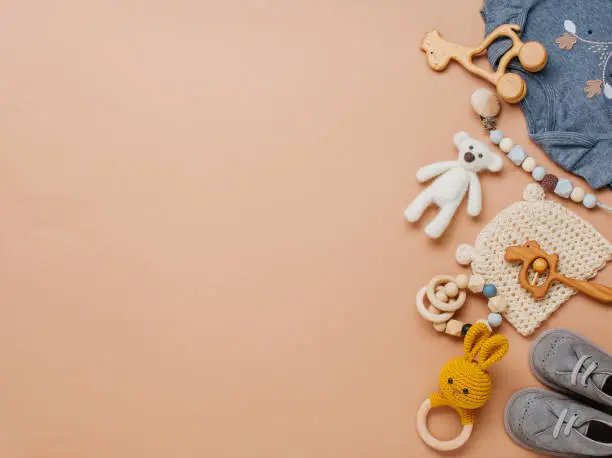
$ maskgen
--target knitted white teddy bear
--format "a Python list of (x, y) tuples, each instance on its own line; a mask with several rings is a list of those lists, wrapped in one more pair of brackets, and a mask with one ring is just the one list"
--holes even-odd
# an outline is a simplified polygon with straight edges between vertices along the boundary
[(503, 168), (503, 159), (497, 154), (489, 150), (485, 143), (472, 138), (465, 132), (459, 132), (454, 137), (454, 143), (459, 150), (458, 161), (439, 162), (420, 168), (416, 176), (418, 181), (425, 182), (441, 174), (431, 185), (417, 196), (404, 212), (405, 219), (410, 222), (415, 222), (419, 220), (425, 209), (433, 203), (440, 207), (440, 211), (426, 227), (425, 232), (430, 238), (438, 238), (444, 232), (465, 195), (469, 191), (467, 211), (469, 215), (476, 216), (480, 214), (482, 203), (481, 188), (477, 173), (483, 170), (498, 172)]

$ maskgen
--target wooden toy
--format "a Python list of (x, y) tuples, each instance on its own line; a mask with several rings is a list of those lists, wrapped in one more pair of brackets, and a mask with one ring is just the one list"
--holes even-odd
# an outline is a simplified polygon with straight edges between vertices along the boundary
[(474, 110), (480, 117), (481, 124), (486, 130), (490, 131), (496, 128), (498, 114), (501, 110), (501, 105), (497, 96), (492, 91), (487, 88), (479, 88), (472, 94), (471, 101), (471, 105)]
[[(517, 57), (524, 68), (530, 72), (537, 72), (545, 67), (547, 60), (547, 52), (543, 45), (535, 41), (523, 43), (516, 32), (520, 31), (520, 26), (513, 24), (504, 24), (492, 31), (477, 48), (470, 48), (444, 40), (436, 29), (427, 33), (420, 48), (425, 52), (430, 67), (437, 71), (442, 71), (447, 67), (451, 60), (455, 60), (472, 73), (496, 86), (498, 93), (502, 99), (509, 103), (517, 103), (525, 97), (527, 90), (525, 82), (520, 76), (514, 73), (506, 73), (507, 66), (513, 58)], [(505, 37), (512, 40), (512, 46), (500, 59), (497, 71), (493, 72), (485, 70), (473, 63), (473, 58), (486, 54), (488, 46), (496, 40)]]
[[(569, 278), (557, 272), (557, 265), (559, 257), (557, 254), (550, 254), (542, 250), (536, 241), (529, 241), (523, 245), (513, 246), (506, 248), (504, 259), (508, 262), (522, 262), (523, 264), (518, 276), (519, 282), (524, 289), (531, 293), (535, 299), (541, 299), (545, 297), (553, 281), (559, 281), (570, 287), (575, 289), (595, 299), (605, 303), (612, 303), (612, 288), (603, 285), (588, 281)], [(548, 272), (547, 279), (541, 284), (536, 284), (538, 277), (546, 272)], [(533, 279), (529, 281), (529, 271), (530, 267), (535, 273)]]
[[(491, 332), (485, 323), (479, 322), (470, 328), (464, 340), (464, 356), (450, 359), (441, 370), (439, 377), (439, 391), (429, 396), (422, 404), (417, 413), (417, 433), (428, 446), (440, 451), (449, 451), (457, 449), (466, 443), (472, 432), (476, 411), (487, 402), (492, 392), (492, 381), (487, 369), (493, 364), (501, 360), (507, 353), (509, 346), (507, 338), (500, 334), (491, 336)], [(462, 430), (456, 438), (446, 441), (435, 438), (429, 431), (427, 424), (427, 417), (431, 409), (441, 406), (448, 406), (455, 409), (461, 418)]]
[[(508, 302), (503, 295), (498, 294), (497, 287), (492, 283), (486, 281), (484, 277), (477, 275), (468, 276), (461, 274), (457, 276), (445, 275), (438, 275), (431, 279), (428, 284), (419, 290), (416, 296), (416, 308), (420, 315), (427, 321), (432, 323), (433, 328), (438, 332), (457, 337), (464, 337), (473, 325), (454, 318), (454, 314), (462, 308), (465, 303), (468, 290), (474, 293), (479, 293), (489, 300), (488, 307), (490, 311), (486, 319), (477, 321), (486, 323), (491, 329), (499, 327), (502, 323), (502, 314), (507, 307)], [(426, 306), (425, 299), (426, 297), (430, 305)]]

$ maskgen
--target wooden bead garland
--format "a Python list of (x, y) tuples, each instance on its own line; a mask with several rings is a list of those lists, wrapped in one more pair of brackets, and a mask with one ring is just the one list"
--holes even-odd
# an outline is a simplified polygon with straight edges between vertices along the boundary
[[(582, 203), (585, 208), (590, 208), (599, 207), (612, 212), (612, 207), (606, 205), (598, 201), (594, 194), (587, 193), (585, 189), (579, 186), (574, 186), (570, 180), (566, 179), (561, 179), (553, 174), (547, 172), (544, 167), (538, 166), (535, 158), (528, 156), (524, 149), (520, 145), (516, 145), (511, 137), (505, 137), (502, 131), (494, 128), (495, 122), (482, 125), (489, 131), (489, 137), (490, 141), (501, 149), (513, 163), (532, 175), (533, 179), (539, 182), (544, 189), (549, 192), (553, 192), (561, 197), (572, 200), (577, 203)], [(474, 108), (477, 113), (479, 112)]]
[[(508, 303), (504, 297), (497, 294), (497, 289), (494, 284), (486, 282), (484, 278), (478, 275), (470, 275), (461, 274), (455, 277), (448, 275), (438, 275), (431, 279), (416, 295), (416, 303), (417, 309), (423, 318), (432, 323), (433, 328), (439, 332), (458, 337), (465, 336), (472, 325), (453, 318), (454, 314), (465, 304), (467, 295), (466, 290), (476, 293), (482, 293), (488, 300), (488, 307), (490, 312), (486, 320), (478, 320), (485, 323), (491, 328), (498, 328), (502, 322), (502, 313), (506, 310)], [(424, 301), (426, 296), (431, 305), (426, 306)]]
[(490, 132), (489, 137), (491, 142), (498, 145), (502, 151), (506, 152), (509, 159), (517, 165), (522, 167), (525, 171), (530, 172), (533, 178), (548, 192), (553, 192), (561, 197), (567, 198), (577, 203), (582, 203), (584, 207), (589, 208), (600, 207), (612, 212), (611, 208), (597, 201), (596, 195), (588, 194), (583, 187), (575, 186), (569, 179), (561, 179), (554, 175), (547, 172), (542, 166), (538, 166), (535, 159), (527, 155), (520, 145), (515, 145), (511, 139), (503, 136), (503, 132), (499, 130), (494, 130)]

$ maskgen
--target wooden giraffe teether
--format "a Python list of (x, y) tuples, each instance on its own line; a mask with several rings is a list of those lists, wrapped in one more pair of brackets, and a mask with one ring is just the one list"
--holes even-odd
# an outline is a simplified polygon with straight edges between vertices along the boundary
[[(500, 26), (490, 33), (478, 47), (473, 49), (444, 40), (436, 29), (427, 33), (422, 43), (421, 48), (426, 54), (428, 62), (431, 68), (437, 71), (445, 70), (451, 60), (455, 60), (472, 73), (496, 86), (499, 96), (508, 103), (517, 103), (525, 97), (527, 90), (525, 82), (519, 75), (505, 72), (509, 62), (517, 56), (522, 66), (529, 72), (537, 72), (544, 68), (547, 62), (547, 52), (543, 45), (534, 41), (523, 43), (516, 32), (520, 30), (520, 26), (513, 24), (506, 24)], [(473, 63), (473, 58), (486, 54), (487, 47), (497, 39), (504, 37), (511, 38), (513, 46), (501, 57), (497, 71), (493, 72), (484, 70)]]
[[(606, 303), (612, 303), (612, 288), (592, 282), (565, 277), (557, 271), (557, 264), (559, 258), (557, 254), (550, 254), (540, 249), (539, 244), (535, 241), (529, 241), (523, 245), (513, 246), (506, 248), (505, 255), (506, 262), (521, 262), (523, 263), (519, 276), (519, 282), (523, 288), (530, 292), (535, 299), (542, 299), (547, 293), (550, 286), (553, 281), (559, 281), (570, 287), (575, 289), (599, 301)], [(545, 282), (540, 285), (536, 285), (537, 277), (548, 270), (548, 276)], [(535, 275), (532, 281), (529, 281), (528, 272), (531, 267), (534, 271)]]

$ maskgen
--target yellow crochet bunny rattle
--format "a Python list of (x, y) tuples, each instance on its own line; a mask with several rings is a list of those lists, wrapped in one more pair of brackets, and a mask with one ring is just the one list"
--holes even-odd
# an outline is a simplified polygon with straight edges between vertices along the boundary
[[(487, 369), (493, 364), (501, 360), (508, 351), (509, 345), (506, 337), (499, 334), (492, 336), (489, 328), (484, 322), (479, 322), (470, 328), (464, 340), (464, 356), (454, 358), (448, 361), (442, 369), (439, 378), (440, 391), (431, 395), (423, 402), (417, 414), (417, 429), (418, 433), (425, 443), (436, 450), (443, 451), (455, 450), (465, 444), (471, 435), (476, 410), (484, 405), (490, 397), (492, 389), (492, 381)], [(446, 441), (442, 441), (432, 436), (427, 427), (427, 416), (430, 410), (442, 406), (449, 406), (453, 408), (459, 413), (463, 427), (461, 432), (456, 438)], [(479, 353), (478, 361), (474, 360)]]

